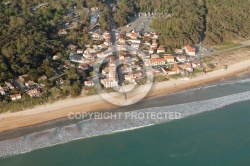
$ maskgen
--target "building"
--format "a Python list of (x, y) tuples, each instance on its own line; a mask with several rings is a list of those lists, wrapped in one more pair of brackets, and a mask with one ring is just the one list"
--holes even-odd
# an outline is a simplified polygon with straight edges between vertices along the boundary
[(22, 98), (20, 94), (12, 94), (14, 95), (10, 95), (10, 97), (12, 101), (21, 100)]
[(150, 58), (151, 66), (158, 66), (165, 65), (165, 59), (163, 58), (151, 58), (151, 60)]
[(131, 46), (132, 47), (136, 49), (138, 49), (140, 46), (140, 44), (134, 43), (132, 43)]
[(165, 75), (173, 75), (181, 73), (180, 72), (178, 65), (175, 63), (173, 69), (172, 70), (168, 70), (164, 68), (161, 68)]
[(165, 59), (167, 63), (174, 63), (175, 61), (175, 57), (171, 55), (172, 56), (164, 56), (164, 60)]
[(176, 59), (180, 62), (184, 62), (188, 59), (187, 58), (186, 56), (177, 56), (177, 58)]
[(31, 89), (33, 90), (28, 90), (26, 93), (31, 97), (39, 97), (41, 95), (40, 91), (36, 89)]
[(5, 91), (3, 87), (0, 86), (0, 93), (1, 95), (5, 95)]
[(39, 80), (43, 81), (47, 79), (47, 77), (48, 76), (44, 75), (40, 77)]
[(162, 53), (166, 52), (166, 49), (164, 47), (160, 46), (157, 50), (157, 53)]
[(106, 32), (106, 34), (105, 32), (103, 36), (106, 41), (109, 41), (111, 38), (110, 33)]
[(77, 54), (83, 54), (83, 49), (77, 49)]
[(159, 58), (161, 57), (157, 54), (153, 54), (152, 56), (151, 54), (151, 58)]
[(153, 46), (151, 46), (149, 50), (149, 54), (153, 54), (155, 50), (155, 47)]
[(188, 63), (186, 64), (179, 65), (179, 68), (184, 71), (192, 72), (193, 70), (191, 64)]
[(196, 56), (196, 51), (195, 47), (191, 46), (192, 45), (188, 45), (184, 47), (184, 49), (187, 55), (192, 56)]
[(154, 39), (152, 42), (152, 46), (156, 47), (154, 48), (158, 47), (158, 44), (156, 40)]
[(9, 82), (5, 82), (5, 83), (9, 88), (10, 89), (14, 89), (14, 88), (13, 84)]
[(58, 31), (58, 35), (67, 35), (68, 33), (66, 29), (62, 29)]
[(25, 86), (29, 88), (33, 86), (37, 85), (34, 81), (30, 81), (29, 79), (29, 81), (25, 83)]
[(107, 79), (103, 79), (101, 80), (101, 84), (106, 88), (111, 88), (118, 87), (118, 81), (116, 79), (106, 78)]
[(90, 81), (84, 81), (84, 85), (88, 87), (90, 87), (94, 86), (94, 84), (93, 80), (88, 80)]
[(124, 76), (126, 82), (127, 81), (131, 83), (136, 83), (135, 79), (132, 74), (129, 74)]
[(150, 58), (152, 59), (145, 60), (145, 66), (160, 66), (165, 65), (165, 59), (163, 58)]

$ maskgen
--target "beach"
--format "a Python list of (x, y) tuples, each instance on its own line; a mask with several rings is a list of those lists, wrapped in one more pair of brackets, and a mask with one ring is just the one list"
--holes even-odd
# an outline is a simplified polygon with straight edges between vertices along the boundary
[[(5, 113), (0, 115), (0, 132), (2, 132), (33, 125), (39, 124), (50, 121), (67, 117), (70, 112), (77, 112), (100, 111), (106, 111), (117, 106), (105, 101), (102, 97), (98, 95), (83, 97), (75, 98), (71, 98), (58, 101), (54, 103), (36, 107), (32, 109), (14, 113)], [(150, 91), (147, 95), (146, 98), (156, 97), (185, 90), (204, 85), (204, 84), (225, 78), (232, 77), (240, 73), (248, 71), (250, 68), (250, 60), (246, 60), (228, 66), (227, 70), (223, 69), (218, 70), (210, 72), (206, 74), (202, 74), (189, 80), (183, 80), (179, 79), (156, 83), (154, 83)], [(139, 91), (145, 87), (139, 86), (137, 90)]]

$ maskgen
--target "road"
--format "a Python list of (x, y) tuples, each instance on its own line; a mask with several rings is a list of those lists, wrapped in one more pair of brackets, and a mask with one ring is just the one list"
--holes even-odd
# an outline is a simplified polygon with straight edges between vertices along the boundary
[[(237, 49), (243, 48), (249, 46), (250, 46), (250, 40), (248, 39), (245, 41), (244, 41), (238, 43), (242, 45), (234, 47), (221, 50), (215, 50), (211, 49), (206, 51), (202, 51), (198, 53), (202, 56), (200, 57), (203, 57), (213, 55), (225, 52), (230, 51)], [(211, 50), (213, 51), (210, 51)]]
[[(110, 29), (111, 42), (114, 47), (112, 47), (112, 51), (114, 55), (115, 59), (116, 70), (118, 77), (118, 85), (121, 86), (124, 81), (124, 77), (122, 73), (121, 62), (120, 64), (119, 58), (118, 51), (116, 46), (116, 28), (114, 20), (114, 18), (110, 13), (110, 21), (111, 31)], [(110, 0), (106, 0), (106, 3), (110, 11), (111, 11), (111, 5)], [(114, 29), (115, 31), (113, 31)]]

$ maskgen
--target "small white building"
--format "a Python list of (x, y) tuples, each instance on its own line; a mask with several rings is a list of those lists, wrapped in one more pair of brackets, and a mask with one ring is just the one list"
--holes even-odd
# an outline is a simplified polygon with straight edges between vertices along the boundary
[(175, 61), (175, 57), (171, 55), (172, 56), (164, 56), (164, 60), (165, 59), (167, 63), (174, 63)]
[(115, 79), (105, 78), (107, 79), (103, 79), (102, 78), (101, 83), (105, 88), (111, 88), (118, 87), (118, 81)]
[(94, 84), (93, 80), (88, 80), (90, 81), (84, 81), (84, 85), (88, 87), (90, 87), (94, 86)]
[(10, 95), (10, 97), (12, 101), (21, 100), (22, 98), (20, 94), (13, 94), (15, 95)]
[(180, 62), (184, 62), (188, 59), (187, 58), (186, 56), (177, 56), (177, 58), (176, 59)]

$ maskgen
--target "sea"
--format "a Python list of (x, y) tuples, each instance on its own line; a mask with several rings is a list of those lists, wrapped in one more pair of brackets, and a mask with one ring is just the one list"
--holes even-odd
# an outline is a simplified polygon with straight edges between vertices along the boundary
[(39, 125), (4, 133), (0, 133), (0, 166), (91, 166), (125, 166), (129, 165), (144, 166), (150, 165), (191, 166), (197, 165), (208, 166), (250, 166), (250, 75), (248, 71), (245, 73), (241, 73), (229, 79), (223, 79), (184, 91), (178, 93), (165, 95), (158, 97), (147, 99), (130, 106), (106, 110), (109, 112), (117, 112), (121, 113), (132, 112), (177, 112), (182, 115), (182, 119), (170, 120), (154, 120), (142, 119), (138, 120), (121, 118), (117, 120), (87, 119), (83, 120), (71, 121), (67, 119), (63, 119)]

